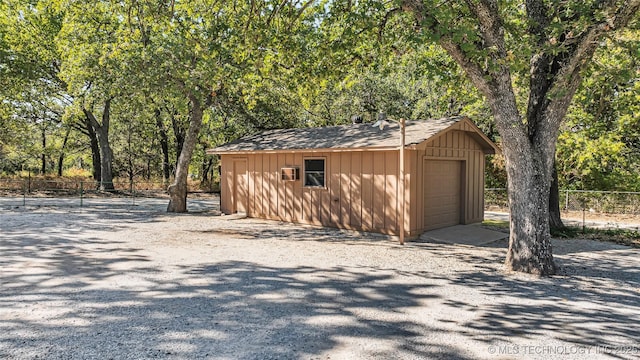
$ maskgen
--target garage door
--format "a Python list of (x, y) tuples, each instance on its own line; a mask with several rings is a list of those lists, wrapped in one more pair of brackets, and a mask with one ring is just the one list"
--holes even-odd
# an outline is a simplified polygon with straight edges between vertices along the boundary
[(461, 161), (453, 161), (427, 160), (425, 162), (423, 178), (424, 180), (425, 230), (438, 228), (455, 225), (460, 223), (461, 213)]

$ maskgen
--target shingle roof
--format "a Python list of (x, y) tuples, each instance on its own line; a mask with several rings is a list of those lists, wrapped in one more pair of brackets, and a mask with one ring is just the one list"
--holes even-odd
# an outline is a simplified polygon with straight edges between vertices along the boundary
[[(283, 129), (267, 131), (253, 135), (247, 136), (207, 151), (211, 154), (220, 153), (254, 151), (294, 150), (315, 149), (345, 149), (368, 148), (392, 148), (398, 146), (400, 139), (399, 124), (391, 123), (381, 131), (379, 127), (375, 127), (370, 123), (324, 127)], [(405, 141), (406, 145), (418, 144), (432, 137), (442, 131), (467, 118), (462, 116), (422, 121), (407, 121), (405, 128)]]

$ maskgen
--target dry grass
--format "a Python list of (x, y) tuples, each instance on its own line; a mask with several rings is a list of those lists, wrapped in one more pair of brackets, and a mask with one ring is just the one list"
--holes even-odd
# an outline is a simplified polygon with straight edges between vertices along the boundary
[[(572, 239), (584, 239), (610, 242), (633, 247), (640, 248), (640, 232), (634, 230), (620, 229), (607, 229), (585, 228), (584, 230), (580, 227), (571, 227), (571, 226), (561, 230), (552, 231), (552, 236), (559, 238)], [(495, 220), (484, 220), (483, 226), (490, 229), (499, 231), (508, 232), (509, 224), (507, 221)]]

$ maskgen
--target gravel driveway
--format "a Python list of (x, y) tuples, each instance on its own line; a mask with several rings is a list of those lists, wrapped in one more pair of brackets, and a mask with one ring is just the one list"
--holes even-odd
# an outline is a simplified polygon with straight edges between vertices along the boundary
[(412, 242), (402, 247), (384, 236), (220, 216), (207, 212), (171, 216), (153, 208), (116, 209), (0, 208), (0, 358), (17, 359), (201, 359), (432, 359), (639, 358), (640, 350), (640, 250), (617, 245), (590, 241), (554, 241), (554, 249), (562, 275), (540, 279), (520, 274), (505, 274), (501, 265), (505, 252), (505, 242), (483, 247)]

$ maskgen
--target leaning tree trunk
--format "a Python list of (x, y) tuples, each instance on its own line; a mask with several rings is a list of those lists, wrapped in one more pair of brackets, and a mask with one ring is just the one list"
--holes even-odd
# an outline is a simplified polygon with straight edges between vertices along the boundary
[(176, 212), (178, 213), (187, 212), (187, 180), (189, 168), (193, 152), (195, 148), (202, 123), (203, 113), (204, 109), (199, 99), (194, 94), (189, 94), (189, 98), (191, 107), (191, 111), (189, 125), (179, 157), (176, 166), (176, 172), (174, 181), (168, 188), (168, 192), (170, 197), (170, 201), (167, 208), (167, 212)]
[(85, 115), (83, 124), (81, 126), (83, 130), (86, 129), (86, 134), (90, 140), (90, 145), (92, 157), (92, 174), (95, 181), (99, 182), (101, 179), (101, 166), (100, 149), (97, 137), (90, 120), (88, 116)]
[(112, 99), (107, 99), (105, 102), (102, 118), (102, 124), (99, 123), (92, 112), (86, 109), (83, 110), (91, 125), (96, 135), (100, 152), (100, 168), (101, 172), (100, 185), (100, 190), (110, 191), (114, 190), (112, 165), (113, 161), (113, 155), (109, 141), (110, 115), (110, 107)]

